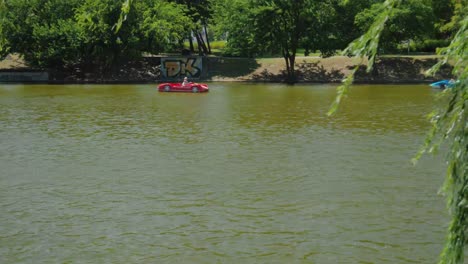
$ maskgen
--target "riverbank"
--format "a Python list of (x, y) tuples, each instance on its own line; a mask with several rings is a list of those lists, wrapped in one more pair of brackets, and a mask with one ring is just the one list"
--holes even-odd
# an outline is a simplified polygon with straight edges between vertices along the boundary
[[(193, 81), (266, 82), (283, 82), (286, 76), (284, 58), (233, 58), (212, 56), (203, 58), (204, 72), (200, 78)], [(451, 66), (443, 67), (436, 76), (425, 76), (424, 72), (437, 62), (436, 56), (383, 56), (378, 58), (373, 70), (367, 74), (365, 65), (360, 68), (355, 77), (355, 83), (426, 83), (441, 79), (450, 78)], [(84, 71), (79, 68), (59, 71), (53, 70), (47, 70), (49, 77), (48, 83), (155, 83), (164, 81), (161, 72), (161, 57), (145, 57), (138, 61), (128, 62), (109, 72), (101, 73), (94, 71)], [(330, 58), (310, 57), (297, 57), (296, 61), (297, 81), (303, 83), (339, 83), (360, 62), (356, 59), (342, 56), (335, 56)], [(0, 62), (0, 74), (37, 71), (28, 67), (16, 56), (10, 56), (4, 61)], [(0, 78), (0, 82), (22, 82), (14, 79)], [(27, 82), (36, 82), (32, 80)]]
[[(357, 71), (355, 78), (355, 83), (426, 83), (441, 79), (449, 78), (452, 70), (450, 66), (444, 66), (436, 76), (426, 76), (425, 72), (433, 66), (437, 61), (436, 56), (413, 56), (409, 57), (403, 56), (387, 56), (378, 58), (372, 71), (367, 73), (365, 64)], [(210, 70), (211, 75), (207, 79), (215, 81), (237, 81), (260, 82), (283, 82), (286, 76), (284, 59), (280, 58), (247, 59), (227, 58), (214, 58), (210, 60), (209, 65), (216, 70)], [(338, 83), (357, 66), (360, 60), (343, 56), (335, 56), (330, 58), (310, 57), (298, 57), (296, 60), (296, 67), (298, 82), (325, 83)]]

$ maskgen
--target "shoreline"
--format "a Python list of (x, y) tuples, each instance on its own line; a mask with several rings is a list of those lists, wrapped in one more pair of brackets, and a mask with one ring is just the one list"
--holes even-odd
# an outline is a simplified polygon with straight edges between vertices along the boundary
[[(93, 72), (82, 72), (78, 70), (71, 72), (52, 70), (38, 70), (25, 67), (9, 68), (0, 68), (0, 84), (157, 84), (165, 82), (179, 82), (181, 78), (167, 79), (162, 78), (160, 67), (160, 57), (147, 57), (137, 61), (129, 62), (117, 68), (111, 73), (104, 75), (100, 75)], [(192, 82), (235, 82), (258, 83), (285, 83), (284, 62), (283, 58), (262, 58), (258, 59), (246, 58), (214, 57), (203, 57), (204, 72), (200, 78), (191, 78)], [(446, 65), (434, 76), (424, 76), (424, 72), (437, 62), (436, 56), (409, 57), (403, 56), (382, 56), (377, 59), (372, 71), (367, 74), (365, 65), (361, 65), (355, 76), (354, 84), (425, 84), (451, 77), (451, 66)], [(339, 84), (352, 69), (357, 65), (356, 59), (342, 56), (336, 56), (328, 58), (308, 57), (298, 57), (296, 61), (297, 84)], [(46, 74), (48, 78), (36, 79), (30, 76)], [(23, 77), (18, 77), (21, 73), (25, 73)]]

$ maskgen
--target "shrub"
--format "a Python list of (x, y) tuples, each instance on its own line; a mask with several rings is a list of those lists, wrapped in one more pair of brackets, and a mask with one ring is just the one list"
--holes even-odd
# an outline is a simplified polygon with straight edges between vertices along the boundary
[[(420, 41), (411, 41), (410, 46), (410, 51), (415, 52), (429, 52), (434, 53), (439, 48), (448, 46), (450, 44), (450, 40), (446, 39), (426, 39), (428, 40)], [(400, 44), (397, 49), (401, 52), (403, 52), (407, 51), (407, 44)]]

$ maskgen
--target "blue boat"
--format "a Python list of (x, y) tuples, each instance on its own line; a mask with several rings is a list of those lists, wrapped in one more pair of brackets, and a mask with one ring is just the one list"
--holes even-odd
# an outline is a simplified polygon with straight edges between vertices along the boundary
[(451, 88), (457, 83), (453, 80), (440, 80), (442, 81), (435, 82), (430, 84), (431, 88), (432, 87), (443, 89), (447, 88)]

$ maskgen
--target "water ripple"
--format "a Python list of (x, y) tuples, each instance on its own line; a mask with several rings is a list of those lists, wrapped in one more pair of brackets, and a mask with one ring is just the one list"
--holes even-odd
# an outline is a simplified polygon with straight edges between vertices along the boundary
[(333, 86), (220, 84), (213, 83), (208, 95), (158, 94), (149, 86), (1, 86), (0, 111), (0, 263), (62, 263), (71, 262), (94, 263), (380, 263), (431, 263), (436, 259), (444, 238), (445, 211), (443, 200), (436, 196), (443, 172), (441, 157), (423, 159), (419, 167), (411, 167), (408, 161), (421, 142), (428, 124), (423, 116), (433, 106), (430, 91), (421, 86), (357, 86), (343, 105), (342, 113), (333, 119), (324, 116), (335, 93)]

